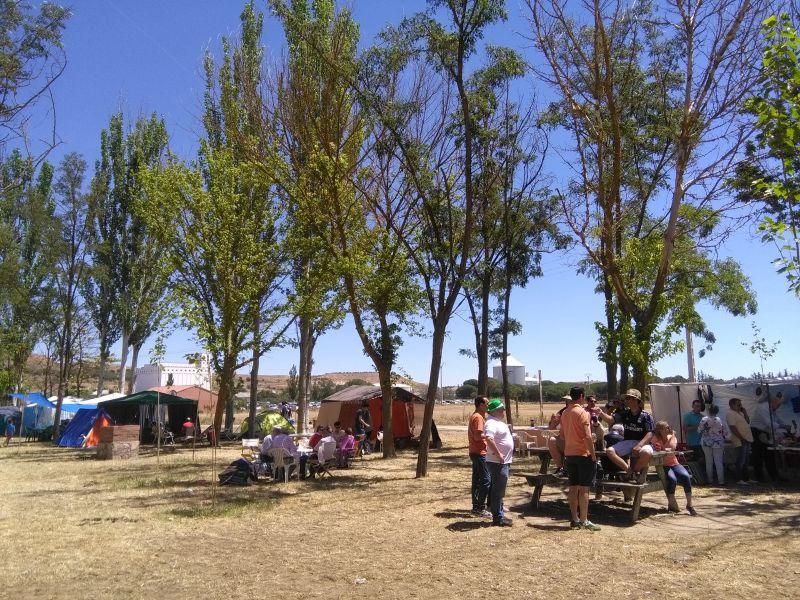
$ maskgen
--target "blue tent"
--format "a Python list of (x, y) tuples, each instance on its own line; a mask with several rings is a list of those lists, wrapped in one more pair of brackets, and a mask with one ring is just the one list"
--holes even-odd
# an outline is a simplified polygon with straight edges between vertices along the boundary
[(55, 407), (43, 394), (36, 392), (26, 394), (18, 393), (10, 394), (11, 397), (21, 401), (25, 404), (23, 420), (24, 429), (41, 430), (53, 425), (54, 417)]
[(104, 410), (95, 408), (82, 408), (77, 411), (75, 415), (61, 435), (58, 444), (59, 447), (66, 447), (77, 448), (82, 447), (85, 439), (89, 434), (98, 418), (102, 416), (109, 420), (108, 414)]

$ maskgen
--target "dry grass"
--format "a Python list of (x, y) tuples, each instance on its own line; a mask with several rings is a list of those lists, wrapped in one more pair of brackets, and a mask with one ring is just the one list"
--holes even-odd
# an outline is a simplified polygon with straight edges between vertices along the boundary
[[(507, 598), (631, 598), (780, 597), (800, 587), (797, 491), (753, 491), (747, 495), (703, 489), (696, 492), (699, 517), (666, 515), (664, 497), (646, 496), (642, 521), (630, 528), (620, 510), (592, 507), (593, 516), (604, 528), (598, 533), (567, 530), (561, 492), (549, 491), (542, 512), (527, 512), (529, 489), (522, 478), (512, 477), (506, 500), (516, 524), (512, 529), (498, 529), (468, 515), (469, 469), (462, 433), (443, 433), (448, 449), (431, 454), (429, 478), (413, 479), (414, 454), (408, 453), (390, 462), (371, 457), (323, 482), (260, 483), (246, 488), (216, 488), (216, 502), (212, 504), (211, 449), (201, 450), (193, 462), (190, 450), (161, 457), (160, 469), (153, 454), (126, 461), (80, 460), (78, 452), (33, 444), (0, 451), (0, 587), (7, 598), (248, 598), (277, 595), (284, 598), (476, 598), (499, 592)], [(239, 454), (237, 447), (220, 450), (217, 462), (224, 465)], [(536, 468), (534, 459), (522, 459), (513, 466), (517, 472)]]

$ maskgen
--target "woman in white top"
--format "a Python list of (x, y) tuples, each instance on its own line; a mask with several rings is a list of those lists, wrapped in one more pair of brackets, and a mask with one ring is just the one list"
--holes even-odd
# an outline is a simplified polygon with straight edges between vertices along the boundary
[(708, 415), (702, 418), (698, 426), (701, 444), (705, 457), (707, 477), (709, 484), (713, 483), (714, 477), (714, 469), (716, 469), (718, 485), (725, 485), (723, 459), (725, 442), (727, 435), (726, 427), (718, 415), (720, 408), (716, 405), (711, 405), (708, 410)]

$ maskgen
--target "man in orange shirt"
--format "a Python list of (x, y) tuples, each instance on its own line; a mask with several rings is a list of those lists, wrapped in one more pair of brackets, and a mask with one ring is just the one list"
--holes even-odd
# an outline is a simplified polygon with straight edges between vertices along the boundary
[(486, 508), (486, 503), (490, 487), (490, 476), (486, 464), (486, 443), (484, 433), (485, 418), (488, 400), (485, 396), (477, 396), (475, 400), (475, 410), (469, 420), (468, 429), (469, 455), (472, 462), (472, 484), (471, 488), (472, 504), (472, 514), (484, 517), (491, 517), (491, 513)]
[(584, 399), (584, 388), (574, 386), (570, 391), (570, 399), (566, 409), (561, 417), (561, 433), (564, 438), (564, 446), (565, 464), (569, 479), (568, 499), (571, 513), (570, 528), (575, 529), (587, 529), (593, 532), (600, 529), (588, 520), (588, 491), (595, 473), (596, 459), (594, 444), (592, 440), (590, 415), (582, 406)]

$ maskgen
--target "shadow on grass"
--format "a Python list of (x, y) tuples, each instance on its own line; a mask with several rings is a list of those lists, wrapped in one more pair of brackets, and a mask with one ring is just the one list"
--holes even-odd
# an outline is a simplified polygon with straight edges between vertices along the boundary
[(477, 515), (473, 515), (471, 510), (465, 509), (449, 509), (435, 513), (434, 514), (435, 517), (448, 519), (461, 518), (481, 518)]
[(446, 526), (446, 529), (451, 532), (458, 533), (473, 531), (484, 528), (491, 527), (492, 523), (489, 521), (476, 521), (457, 521)]
[[(631, 522), (631, 505), (618, 500), (609, 501), (591, 501), (589, 509), (589, 514), (592, 521), (599, 524), (615, 527), (629, 527), (635, 524)], [(531, 516), (545, 517), (555, 521), (569, 521), (569, 506), (565, 499), (558, 500), (544, 500), (540, 502), (538, 509), (533, 509), (529, 503), (512, 507), (513, 512), (519, 512)], [(639, 520), (645, 519), (652, 516), (666, 513), (665, 509), (655, 509), (641, 504), (639, 514)]]

